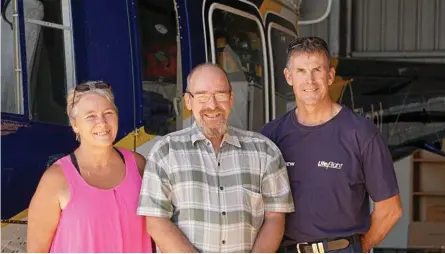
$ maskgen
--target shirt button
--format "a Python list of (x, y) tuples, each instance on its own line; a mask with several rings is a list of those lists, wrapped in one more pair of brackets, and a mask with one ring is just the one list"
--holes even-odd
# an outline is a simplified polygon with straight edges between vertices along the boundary
[(225, 244), (226, 241), (224, 240), (222, 240), (222, 244)]
[(218, 166), (220, 166), (220, 162), (218, 162)]
[(224, 190), (224, 186), (223, 188), (221, 185), (220, 190)]
[(226, 212), (224, 211), (223, 210), (222, 215), (226, 215)]

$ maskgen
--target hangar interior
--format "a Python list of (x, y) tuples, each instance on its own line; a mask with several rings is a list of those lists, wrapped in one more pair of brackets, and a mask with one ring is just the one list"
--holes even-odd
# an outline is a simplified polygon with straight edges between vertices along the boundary
[[(329, 43), (331, 55), (336, 59), (332, 63), (343, 80), (341, 89), (333, 93), (337, 101), (372, 119), (381, 130), (390, 147), (393, 156), (403, 209), (403, 215), (384, 240), (374, 248), (373, 252), (445, 252), (445, 0), (330, 0), (329, 14), (320, 21), (314, 24), (305, 21), (304, 8), (300, 10), (300, 22), (298, 28), (298, 36), (319, 36)], [(32, 113), (37, 120), (46, 120), (50, 117), (59, 122), (65, 121), (63, 112), (59, 110), (46, 110), (50, 108), (61, 108), (59, 102), (37, 99), (40, 90), (30, 90), (30, 97), (35, 109)], [(55, 71), (43, 69), (30, 79), (30, 83), (37, 82), (48, 85), (61, 81), (60, 73), (65, 72), (63, 68), (71, 63), (55, 65)], [(53, 61), (63, 63), (64, 58), (55, 59), (60, 48), (47, 46), (41, 55), (29, 54), (43, 62)], [(24, 251), (26, 238), (19, 238), (10, 250), (3, 246), (12, 246), (11, 241), (2, 238), (2, 251), (18, 250)], [(316, 6), (319, 1), (313, 0), (266, 0), (272, 2), (299, 2), (308, 8)], [(45, 36), (55, 36), (53, 40), (45, 39), (48, 43), (63, 39), (65, 34), (60, 31), (52, 32), (45, 27)], [(24, 224), (16, 224), (10, 234), (14, 236), (27, 234)], [(176, 55), (176, 41), (172, 47), (166, 43), (159, 45), (169, 47)], [(146, 82), (150, 82), (150, 68), (146, 74)], [(2, 24), (2, 32), (7, 31), (6, 23)], [(7, 102), (8, 97), (6, 93), (1, 99)], [(3, 238), (10, 237), (2, 230)], [(169, 73), (165, 74), (171, 78), (177, 79)], [(61, 89), (54, 93), (65, 93)], [(54, 16), (59, 22), (62, 17)]]
[[(300, 24), (298, 36), (320, 36), (328, 42), (332, 56), (337, 58), (337, 74), (347, 79), (353, 78), (349, 85), (354, 93), (355, 108), (368, 105), (386, 104), (383, 115), (397, 112), (399, 121), (382, 121), (380, 126), (391, 148), (404, 146), (406, 150), (394, 159), (394, 164), (398, 181), (403, 209), (403, 215), (396, 225), (382, 242), (375, 248), (373, 252), (445, 252), (445, 156), (444, 122), (445, 104), (445, 34), (445, 0), (332, 0), (329, 15), (321, 22), (314, 24)], [(432, 107), (442, 117), (426, 122), (413, 115), (410, 120), (406, 113), (425, 111), (433, 112)], [(386, 88), (367, 96), (362, 96), (374, 87)], [(404, 82), (408, 90), (398, 90), (394, 88)], [(342, 62), (349, 62), (356, 67), (343, 68)], [(350, 105), (343, 97), (338, 101)], [(388, 70), (390, 63), (394, 68), (394, 72)], [(350, 73), (355, 73), (352, 77), (348, 77)], [(407, 80), (399, 82), (402, 77)], [(402, 120), (405, 113), (406, 119)]]

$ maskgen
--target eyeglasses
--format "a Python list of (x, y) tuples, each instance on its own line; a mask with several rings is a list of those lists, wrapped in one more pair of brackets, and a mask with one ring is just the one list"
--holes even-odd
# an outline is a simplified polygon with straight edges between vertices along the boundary
[(217, 102), (225, 102), (229, 101), (231, 94), (231, 92), (220, 93), (208, 94), (197, 94), (193, 95), (191, 92), (187, 91), (185, 92), (189, 94), (190, 94), (191, 97), (195, 99), (200, 103), (205, 103), (209, 101), (210, 99), (210, 98), (214, 96)]
[(111, 87), (110, 85), (102, 81), (90, 81), (76, 85), (75, 90), (76, 91), (80, 92), (84, 92), (89, 90), (100, 89), (110, 89)]
[(84, 92), (97, 89), (111, 89), (111, 85), (108, 84), (103, 81), (90, 81), (76, 85), (74, 89), (72, 105), (71, 107), (75, 106), (74, 105), (76, 94), (76, 92)]

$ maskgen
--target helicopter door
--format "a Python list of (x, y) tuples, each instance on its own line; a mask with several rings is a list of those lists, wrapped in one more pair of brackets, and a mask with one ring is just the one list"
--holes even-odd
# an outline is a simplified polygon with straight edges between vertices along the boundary
[(232, 112), (229, 119), (231, 125), (239, 128), (248, 130), (259, 131), (269, 119), (268, 76), (267, 55), (263, 25), (260, 20), (260, 15), (257, 8), (244, 2), (236, 2), (236, 8), (220, 3), (212, 3), (208, 9), (208, 31), (209, 45), (206, 46), (211, 49), (209, 59), (220, 66), (227, 72), (235, 94), (235, 100)]
[(266, 19), (266, 29), (269, 58), (271, 63), (270, 66), (270, 90), (271, 112), (270, 110), (271, 120), (272, 120), (282, 116), (287, 112), (295, 107), (295, 100), (293, 91), (291, 86), (289, 86), (284, 76), (283, 71), (286, 66), (287, 57), (286, 50), (285, 50), (291, 41), (297, 38), (297, 33), (294, 26), (288, 21), (277, 15), (268, 12)]

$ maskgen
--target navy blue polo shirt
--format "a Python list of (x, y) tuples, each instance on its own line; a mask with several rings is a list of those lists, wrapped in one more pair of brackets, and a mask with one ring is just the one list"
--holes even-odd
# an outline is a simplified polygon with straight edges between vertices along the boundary
[(356, 113), (344, 106), (337, 115), (326, 123), (316, 126), (304, 126), (297, 122), (294, 109), (280, 118), (274, 120), (265, 125), (261, 133), (273, 141), (280, 149), (286, 162), (296, 211), (287, 215), (285, 232), (283, 242), (284, 246), (297, 243), (314, 241), (368, 232), (370, 225), (370, 213), (369, 196), (375, 202), (381, 201), (398, 194), (398, 186), (391, 156), (388, 147), (374, 123)]

